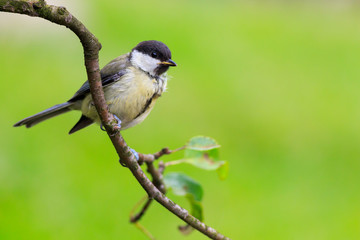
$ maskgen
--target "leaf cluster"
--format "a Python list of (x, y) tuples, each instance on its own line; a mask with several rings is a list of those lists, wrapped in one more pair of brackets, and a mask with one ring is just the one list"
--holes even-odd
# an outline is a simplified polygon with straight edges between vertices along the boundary
[[(204, 170), (216, 170), (220, 180), (224, 180), (227, 176), (228, 172), (228, 162), (226, 161), (219, 160), (219, 149), (220, 145), (212, 138), (203, 136), (197, 136), (190, 139), (184, 148), (184, 156), (182, 159), (170, 161), (165, 163), (166, 167), (179, 164), (189, 164)], [(202, 222), (203, 218), (203, 208), (201, 203), (203, 195), (203, 189), (200, 183), (183, 173), (171, 172), (164, 175), (164, 182), (167, 190), (171, 191), (176, 195), (185, 197), (189, 201), (191, 208), (191, 214)], [(189, 232), (189, 226), (181, 227), (180, 228), (184, 233)]]

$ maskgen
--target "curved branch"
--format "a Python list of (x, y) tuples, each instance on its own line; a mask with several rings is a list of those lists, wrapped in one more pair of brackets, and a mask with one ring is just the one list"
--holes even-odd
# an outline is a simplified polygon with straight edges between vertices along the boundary
[(95, 36), (77, 19), (63, 7), (59, 7), (45, 4), (47, 3), (43, 0), (0, 0), (0, 11), (23, 14), (30, 16), (38, 17), (46, 19), (54, 23), (67, 27), (77, 35), (83, 45), (86, 71), (94, 104), (98, 112), (104, 126), (121, 160), (130, 170), (137, 180), (148, 194), (150, 198), (154, 198), (158, 202), (174, 214), (196, 229), (212, 239), (229, 239), (216, 231), (216, 230), (206, 225), (188, 213), (188, 211), (182, 208), (169, 199), (159, 190), (155, 186), (147, 177), (143, 171), (121, 135), (119, 130), (116, 125), (117, 121), (109, 111), (106, 103), (102, 86), (98, 59), (98, 55), (101, 45)]

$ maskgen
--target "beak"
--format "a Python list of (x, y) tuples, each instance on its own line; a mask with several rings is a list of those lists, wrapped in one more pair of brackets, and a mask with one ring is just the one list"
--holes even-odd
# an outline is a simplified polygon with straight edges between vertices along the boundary
[(177, 66), (177, 65), (173, 60), (169, 59), (167, 61), (161, 62), (157, 64), (164, 65), (173, 66)]

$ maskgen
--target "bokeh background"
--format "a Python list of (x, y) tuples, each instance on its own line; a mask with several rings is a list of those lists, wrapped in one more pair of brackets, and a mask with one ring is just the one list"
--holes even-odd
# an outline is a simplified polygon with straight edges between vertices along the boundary
[[(130, 146), (143, 153), (153, 153), (166, 146), (173, 148), (181, 147), (193, 135), (206, 135), (215, 138), (222, 146), (220, 156), (231, 164), (227, 181), (219, 181), (215, 172), (202, 171), (191, 166), (174, 166), (167, 171), (185, 172), (201, 183), (205, 192), (203, 201), (205, 222), (233, 239), (360, 239), (360, 22), (360, 9), (356, 1), (159, 1), (126, 1), (64, 0), (51, 3), (65, 6), (87, 26), (99, 39), (103, 46), (100, 55), (101, 66), (132, 48), (140, 41), (154, 39), (164, 41), (170, 48), (179, 67), (170, 69), (171, 78), (168, 89), (145, 122), (122, 133)], [(117, 156), (106, 134), (95, 125), (70, 136), (66, 134), (79, 118), (79, 113), (73, 112), (43, 123), (31, 129), (13, 128), (13, 124), (23, 118), (68, 99), (86, 79), (81, 45), (75, 35), (65, 28), (36, 18), (0, 13), (0, 127), (0, 239), (148, 239), (128, 221), (129, 212), (144, 193), (128, 170), (118, 164)], [(141, 222), (158, 239), (207, 239), (196, 232), (184, 237), (175, 229), (182, 222), (158, 204), (154, 204)], [(169, 194), (178, 203), (189, 209), (187, 201)], [(163, 159), (168, 160), (181, 158), (181, 153)]]

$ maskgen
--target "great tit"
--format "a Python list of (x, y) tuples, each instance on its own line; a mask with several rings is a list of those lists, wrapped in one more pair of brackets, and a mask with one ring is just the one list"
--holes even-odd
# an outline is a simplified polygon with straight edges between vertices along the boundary
[[(168, 47), (162, 42), (153, 40), (141, 42), (129, 53), (119, 56), (107, 64), (100, 72), (106, 101), (109, 107), (110, 112), (116, 116), (121, 123), (121, 130), (127, 129), (140, 123), (146, 118), (152, 109), (156, 101), (166, 89), (167, 81), (167, 70), (172, 66), (176, 66), (176, 64), (171, 58), (171, 53)], [(95, 122), (101, 124), (100, 119), (92, 101), (90, 92), (89, 83), (85, 82), (72, 98), (66, 102), (54, 106), (18, 122), (14, 126), (16, 127), (24, 125), (29, 128), (43, 121), (67, 112), (73, 110), (80, 110), (82, 113), (80, 119), (70, 131), (69, 135), (88, 126)]]

